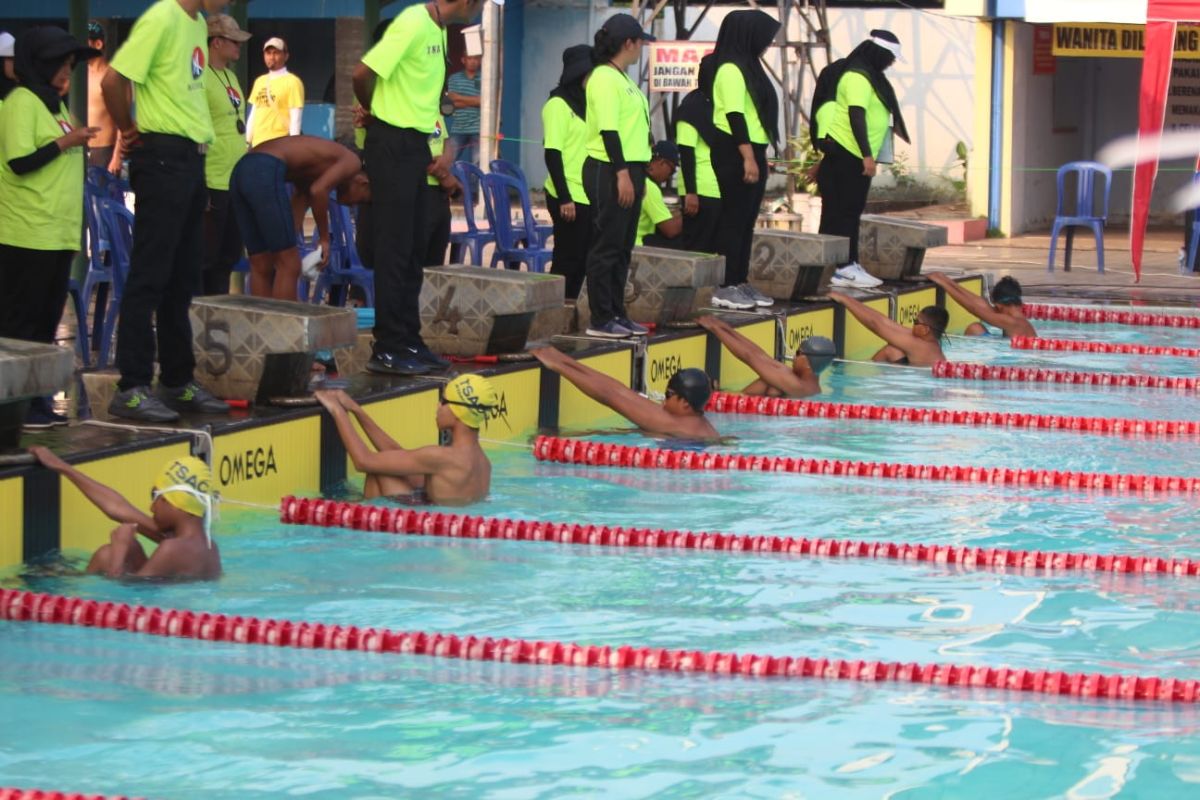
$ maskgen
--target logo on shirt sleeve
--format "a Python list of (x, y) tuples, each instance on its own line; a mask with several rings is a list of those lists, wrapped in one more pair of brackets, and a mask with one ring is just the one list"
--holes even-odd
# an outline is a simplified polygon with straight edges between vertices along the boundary
[(238, 92), (234, 87), (230, 86), (226, 88), (228, 97), (234, 109), (236, 110), (240, 109), (242, 102), (242, 98)]
[(71, 125), (68, 121), (61, 119), (57, 120), (60, 127), (64, 134), (68, 134), (72, 132), (73, 129)]
[(191, 59), (191, 75), (194, 80), (198, 80), (202, 76), (205, 66), (205, 55), (203, 51), (200, 47), (196, 47), (193, 51)]

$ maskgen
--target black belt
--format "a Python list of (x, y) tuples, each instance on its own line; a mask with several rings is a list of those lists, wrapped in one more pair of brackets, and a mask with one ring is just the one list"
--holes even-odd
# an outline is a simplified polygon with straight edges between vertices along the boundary
[(139, 132), (139, 140), (152, 147), (159, 147), (203, 155), (208, 151), (208, 144), (196, 142), (186, 137), (177, 135), (153, 132)]

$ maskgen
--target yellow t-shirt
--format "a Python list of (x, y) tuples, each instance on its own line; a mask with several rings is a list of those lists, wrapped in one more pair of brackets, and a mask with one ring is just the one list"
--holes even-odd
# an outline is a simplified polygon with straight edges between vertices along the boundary
[[(699, 196), (719, 199), (721, 196), (717, 179), (711, 163), (711, 151), (694, 126), (684, 121), (677, 121), (676, 126), (676, 143), (678, 147), (688, 146), (694, 148), (696, 164), (696, 192)], [(680, 194), (687, 193), (681, 169), (677, 181), (677, 189)]]
[(446, 61), (446, 31), (438, 26), (422, 3), (405, 9), (389, 25), (382, 39), (363, 56), (362, 62), (377, 75), (370, 110), (375, 118), (395, 127), (408, 128), (431, 134), (440, 117), (440, 99), (445, 83)]
[(79, 250), (83, 216), (84, 147), (77, 147), (64, 151), (42, 167), (20, 176), (16, 175), (8, 164), (11, 160), (30, 155), (72, 130), (73, 126), (65, 105), (60, 105), (58, 113), (52, 114), (38, 97), (27, 89), (17, 86), (0, 106), (0, 244), (36, 250)]
[(258, 77), (253, 84), (250, 94), (250, 102), (253, 107), (252, 117), (251, 146), (255, 147), (263, 142), (290, 135), (291, 109), (304, 109), (304, 90), (302, 80), (289, 72), (284, 72), (278, 75), (265, 74)]
[[(559, 97), (551, 97), (542, 108), (544, 148), (561, 151), (565, 178), (570, 202), (589, 204), (583, 183), (583, 166), (587, 156), (586, 142), (587, 138), (587, 124), (571, 108), (566, 101)], [(557, 193), (553, 185), (553, 180), (548, 176), (545, 182), (545, 190), (548, 195), (557, 199)]]
[(600, 131), (617, 131), (620, 140), (624, 159), (632, 163), (648, 163), (651, 157), (648, 98), (624, 72), (606, 64), (595, 67), (590, 76), (586, 88), (587, 155), (599, 161), (609, 162)]
[(208, 106), (214, 127), (215, 139), (208, 151), (205, 160), (206, 184), (211, 189), (224, 191), (228, 190), (231, 171), (247, 149), (244, 136), (237, 129), (238, 120), (244, 123), (245, 102), (235, 73), (228, 69), (214, 70), (210, 65), (205, 71), (204, 79)]
[[(429, 146), (431, 155), (433, 160), (437, 160), (444, 152), (447, 135), (444, 117), (439, 115), (435, 128), (429, 138)], [(440, 186), (439, 180), (432, 176), (427, 176), (427, 184), (435, 188)]]
[(207, 25), (204, 17), (199, 14), (194, 18), (187, 14), (175, 0), (158, 0), (135, 22), (129, 37), (116, 54), (109, 66), (135, 84), (136, 123), (140, 131), (177, 135), (201, 143), (212, 143), (214, 134), (205, 94), (203, 75), (207, 62)]
[(645, 192), (638, 221), (637, 235), (634, 246), (642, 246), (644, 237), (655, 232), (658, 224), (671, 219), (672, 215), (664, 203), (662, 191), (658, 184), (647, 177), (645, 181)]
[(714, 125), (720, 130), (728, 134), (732, 132), (726, 116), (730, 113), (742, 113), (745, 117), (748, 135), (752, 143), (769, 144), (769, 139), (760, 118), (741, 71), (735, 64), (725, 63), (718, 68), (713, 87)]
[(878, 156), (883, 145), (892, 117), (886, 106), (876, 94), (868, 78), (859, 72), (846, 72), (838, 83), (836, 104), (825, 104), (822, 109), (829, 105), (834, 105), (833, 113), (829, 114), (827, 127), (818, 128), (823, 134), (827, 134), (852, 154), (861, 158), (863, 155), (854, 136), (849, 117), (849, 106), (857, 106), (865, 109), (868, 141), (873, 157)]

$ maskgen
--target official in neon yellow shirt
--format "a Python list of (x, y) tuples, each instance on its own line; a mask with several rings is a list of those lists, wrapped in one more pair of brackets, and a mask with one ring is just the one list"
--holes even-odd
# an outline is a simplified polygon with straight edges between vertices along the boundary
[(648, 99), (626, 72), (640, 57), (645, 41), (654, 41), (629, 14), (615, 14), (594, 35), (593, 58), (596, 63), (586, 85), (587, 158), (584, 165), (584, 186), (593, 205), (594, 231), (586, 265), (589, 320), (586, 331), (589, 336), (618, 339), (646, 335), (648, 328), (629, 319), (625, 306), (625, 288), (645, 186), (646, 165), (651, 157)]
[[(56, 26), (26, 29), (15, 45), (15, 73), (20, 82), (0, 107), (0, 337), (52, 343), (65, 303), (72, 258), (80, 247), (83, 213), (84, 146), (97, 130), (76, 126), (63, 100), (69, 90), (74, 63), (98, 56), (99, 51), (84, 46)], [(34, 398), (25, 423), (40, 427), (66, 423), (66, 418), (55, 414), (45, 398)]]
[(246, 153), (245, 128), (245, 100), (236, 73), (228, 67), (240, 58), (241, 44), (250, 39), (250, 34), (240, 29), (236, 21), (228, 15), (216, 14), (207, 19), (209, 61), (204, 76), (207, 101), (213, 122), (215, 139), (205, 158), (206, 183), (209, 198), (204, 221), (204, 259), (202, 271), (202, 292), (206, 295), (221, 295), (229, 293), (231, 269), (243, 256), (243, 244), (232, 209), (229, 191), (230, 176), (236, 163)]
[[(207, 24), (200, 11), (212, 16), (223, 11), (229, 0), (157, 0), (137, 20), (102, 81), (103, 96), (129, 154), (131, 186), (137, 196), (132, 257), (121, 305), (117, 339), (118, 390), (108, 408), (111, 415), (148, 423), (177, 421), (180, 412), (226, 414), (230, 408), (194, 380), (194, 359), (189, 311), (194, 289), (200, 286), (203, 249), (202, 216), (208, 200), (204, 163), (206, 151), (215, 138), (203, 77), (207, 66)], [(159, 373), (158, 392), (152, 392), (157, 342)], [(132, 89), (137, 93), (136, 121), (131, 112)]]
[(593, 65), (590, 45), (575, 45), (564, 50), (562, 55), (563, 67), (558, 84), (542, 108), (544, 156), (548, 172), (545, 187), (547, 206), (554, 225), (551, 273), (565, 277), (565, 297), (572, 301), (577, 298), (584, 281), (587, 255), (592, 235), (593, 211), (583, 184), (583, 169), (586, 158), (587, 125), (586, 121), (587, 105), (585, 83)]
[(712, 303), (716, 306), (743, 310), (772, 304), (773, 300), (755, 289), (748, 281), (750, 255), (754, 231), (764, 195), (767, 172), (766, 149), (778, 140), (778, 100), (775, 89), (761, 64), (761, 58), (778, 33), (781, 24), (760, 10), (733, 11), (723, 20), (713, 52), (702, 60), (700, 72), (700, 89), (711, 99), (714, 140), (710, 143), (712, 164), (718, 181), (722, 205), (714, 247), (726, 260), (724, 285), (714, 293)]
[(661, 186), (669, 181), (675, 172), (679, 159), (679, 150), (671, 141), (660, 141), (654, 146), (651, 159), (646, 170), (645, 192), (639, 217), (636, 245), (678, 249), (683, 226), (681, 217), (667, 208)]
[(253, 84), (250, 95), (251, 111), (246, 123), (246, 139), (252, 148), (267, 140), (301, 134), (301, 122), (304, 104), (304, 86), (299, 77), (289, 72), (286, 66), (289, 56), (286, 42), (281, 37), (271, 37), (264, 45), (264, 60), (269, 72), (257, 78)]
[(680, 172), (678, 189), (683, 205), (683, 228), (678, 247), (688, 251), (711, 253), (716, 252), (717, 232), (721, 220), (722, 204), (718, 180), (712, 166), (711, 144), (721, 137), (713, 122), (712, 102), (703, 91), (698, 89), (689, 93), (680, 104), (676, 114), (676, 133), (675, 142), (680, 152)]
[(417, 375), (448, 367), (450, 363), (432, 352), (420, 336), (419, 296), (424, 274), (414, 246), (428, 216), (421, 200), (432, 158), (428, 140), (439, 122), (446, 77), (446, 25), (470, 23), (481, 12), (484, 0), (436, 0), (404, 9), (391, 23), (380, 40), (363, 57), (352, 73), (354, 94), (365, 115), (371, 116), (365, 140), (366, 168), (373, 188), (373, 199), (376, 321), (372, 356), (366, 369), (386, 374)]

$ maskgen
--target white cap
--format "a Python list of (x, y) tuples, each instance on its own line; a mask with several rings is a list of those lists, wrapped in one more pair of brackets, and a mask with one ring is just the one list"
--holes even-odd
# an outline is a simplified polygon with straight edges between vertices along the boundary
[(14, 57), (14, 51), (15, 39), (9, 32), (0, 32), (0, 57), (6, 57), (10, 58)]
[(274, 48), (280, 51), (287, 52), (287, 47), (285, 41), (279, 37), (272, 37), (265, 42), (263, 46), (264, 51), (269, 48)]

